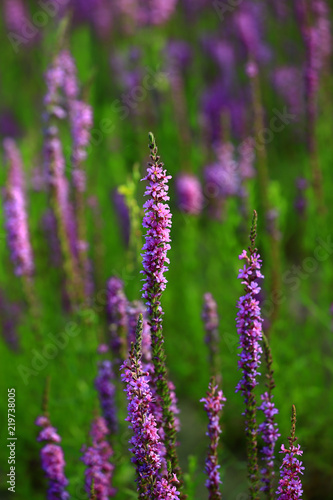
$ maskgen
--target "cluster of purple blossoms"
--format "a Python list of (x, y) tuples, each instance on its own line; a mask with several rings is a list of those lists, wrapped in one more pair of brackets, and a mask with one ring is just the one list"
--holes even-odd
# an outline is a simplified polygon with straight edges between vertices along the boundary
[(207, 435), (210, 440), (210, 444), (205, 468), (208, 478), (206, 482), (206, 486), (209, 492), (209, 500), (217, 500), (223, 498), (219, 490), (219, 486), (221, 483), (219, 470), (220, 466), (218, 463), (218, 452), (217, 450), (221, 432), (219, 422), (221, 413), (226, 399), (223, 395), (222, 390), (218, 390), (218, 386), (215, 386), (213, 380), (209, 385), (209, 386), (206, 398), (201, 399), (200, 402), (204, 402), (204, 408), (207, 413), (209, 421)]
[(121, 0), (119, 7), (123, 13), (130, 17), (135, 22), (140, 26), (149, 25), (159, 25), (167, 22), (174, 12), (178, 0), (150, 0), (147, 2), (143, 0)]
[(79, 168), (81, 162), (87, 158), (87, 153), (86, 149), (89, 144), (90, 138), (90, 132), (93, 122), (92, 107), (83, 101), (75, 100), (72, 104), (70, 114), (72, 127), (73, 147), (72, 157), (74, 170), (73, 171), (73, 181), (74, 187), (79, 191), (84, 193), (86, 186), (85, 172)]
[(263, 411), (265, 418), (264, 422), (258, 426), (258, 430), (261, 434), (265, 445), (262, 450), (263, 459), (266, 463), (265, 467), (261, 469), (262, 480), (263, 486), (261, 487), (261, 491), (268, 492), (271, 486), (271, 482), (275, 475), (274, 470), (274, 452), (275, 444), (280, 435), (278, 431), (277, 423), (274, 421), (274, 417), (278, 412), (272, 400), (272, 396), (267, 391), (261, 396), (262, 404), (257, 409)]
[(115, 434), (117, 430), (117, 416), (116, 411), (115, 396), (116, 388), (114, 382), (115, 376), (113, 371), (112, 364), (110, 360), (104, 360), (99, 362), (98, 369), (98, 374), (95, 380), (95, 386), (99, 396), (100, 403), (105, 421), (107, 422), (108, 428), (111, 434)]
[(45, 416), (41, 416), (36, 419), (36, 425), (42, 427), (42, 428), (36, 440), (47, 443), (41, 450), (40, 455), (41, 457), (42, 467), (49, 482), (47, 496), (48, 500), (67, 500), (70, 495), (64, 490), (68, 484), (68, 481), (65, 476), (64, 471), (65, 462), (62, 448), (56, 443), (60, 443), (61, 439), (55, 428), (51, 426), (49, 419)]
[(130, 441), (132, 447), (130, 450), (134, 455), (134, 461), (137, 471), (137, 488), (141, 495), (159, 500), (166, 499), (178, 499), (179, 493), (176, 488), (172, 483), (178, 481), (174, 475), (169, 475), (166, 477), (162, 477), (160, 471), (162, 465), (161, 448), (162, 443), (158, 430), (157, 422), (151, 410), (151, 406), (154, 402), (154, 398), (149, 384), (150, 378), (149, 372), (144, 371), (141, 360), (142, 322), (144, 318), (140, 315), (138, 323), (136, 341), (135, 345), (133, 344), (128, 358), (124, 363), (121, 368), (125, 372), (120, 376), (126, 385), (125, 392), (127, 393), (128, 405), (128, 415), (127, 419), (133, 432), (133, 436)]
[(81, 459), (87, 467), (85, 474), (85, 488), (88, 495), (90, 494), (93, 488), (96, 500), (107, 500), (111, 497), (114, 497), (116, 493), (116, 489), (111, 485), (114, 466), (110, 462), (110, 458), (114, 452), (106, 439), (108, 432), (107, 424), (103, 417), (98, 417), (92, 422), (91, 434), (92, 446), (88, 447), (83, 446), (83, 455)]
[[(168, 180), (172, 178), (166, 172), (163, 168), (163, 164), (157, 161), (148, 165), (147, 174), (142, 180), (150, 181), (144, 194), (150, 198), (144, 203), (145, 215), (143, 221), (143, 225), (147, 230), (145, 237), (146, 241), (143, 247), (144, 254), (142, 254), (144, 271), (141, 272), (145, 274), (143, 289), (143, 298), (147, 300), (148, 312), (152, 323), (151, 327), (152, 335), (160, 329), (162, 310), (160, 304), (160, 298), (163, 291), (165, 290), (167, 281), (163, 274), (168, 270), (166, 264), (170, 263), (167, 257), (167, 252), (170, 248), (170, 239), (171, 215), (169, 206), (166, 202), (169, 200), (168, 191)], [(158, 315), (152, 314), (156, 307)]]
[(5, 217), (5, 224), (7, 235), (8, 245), (10, 250), (11, 258), (14, 264), (15, 274), (19, 276), (32, 276), (34, 269), (33, 256), (29, 234), (23, 176), (22, 161), (18, 150), (13, 139), (6, 138), (3, 143), (5, 154), (5, 158), (9, 166), (8, 179), (5, 191), (4, 209)]
[(120, 278), (112, 277), (107, 281), (107, 311), (110, 335), (110, 345), (112, 350), (116, 357), (124, 359), (127, 353), (127, 311), (128, 301), (125, 295), (123, 282)]
[(206, 167), (204, 171), (205, 188), (205, 192), (210, 199), (210, 206), (212, 215), (218, 219), (221, 215), (221, 209), (226, 198), (233, 196), (238, 196), (244, 202), (248, 197), (246, 185), (246, 181), (254, 177), (255, 173), (253, 165), (255, 157), (254, 148), (255, 144), (253, 138), (249, 138), (242, 142), (238, 148), (236, 156), (234, 146), (230, 143), (224, 143), (216, 148), (217, 162)]
[(262, 337), (262, 321), (259, 302), (255, 297), (261, 290), (256, 280), (264, 278), (260, 271), (262, 261), (259, 255), (255, 250), (250, 252), (250, 257), (244, 249), (238, 259), (247, 261), (242, 270), (240, 269), (238, 277), (245, 286), (245, 295), (241, 297), (238, 303), (237, 324), (237, 331), (240, 337), (240, 347), (242, 350), (238, 364), (239, 367), (242, 371), (243, 376), (236, 388), (236, 392), (241, 391), (244, 397), (246, 403), (249, 395), (257, 384), (258, 369), (260, 362), (260, 355), (262, 351), (260, 344)]
[(276, 493), (278, 500), (294, 500), (301, 499), (303, 494), (302, 485), (299, 475), (303, 473), (304, 468), (301, 461), (296, 458), (296, 456), (300, 456), (304, 452), (300, 449), (300, 445), (295, 446), (294, 444), (290, 444), (289, 449), (286, 449), (283, 444), (282, 444), (280, 453), (284, 453), (283, 461), (280, 470), (280, 476), (279, 485)]
[(134, 454), (137, 473), (138, 491), (152, 494), (154, 480), (158, 477), (161, 464), (161, 460), (159, 451), (160, 438), (155, 418), (151, 412), (150, 408), (153, 398), (148, 382), (149, 378), (149, 374), (143, 371), (141, 360), (136, 358), (133, 347), (129, 357), (121, 367), (125, 372), (120, 376), (125, 383), (128, 402), (128, 415), (127, 419), (134, 434), (130, 441), (132, 448), (129, 450)]
[(281, 66), (276, 68), (273, 75), (273, 84), (279, 94), (286, 103), (287, 106), (291, 113), (295, 115), (296, 120), (302, 116), (304, 112), (304, 84), (301, 70), (295, 66)]
[(177, 204), (180, 210), (186, 213), (190, 214), (195, 215), (199, 214), (202, 210), (203, 206), (203, 199), (202, 188), (199, 179), (191, 174), (183, 173), (178, 175), (175, 182), (176, 192)]
[[(234, 158), (234, 150), (233, 145), (229, 143), (225, 143), (216, 149), (217, 158), (218, 162), (205, 168), (205, 180), (206, 184), (214, 186), (216, 191), (216, 196), (223, 198), (237, 194), (239, 179), (238, 181), (237, 168), (237, 164)], [(212, 188), (208, 185), (209, 192)]]
[(72, 257), (77, 254), (77, 235), (74, 218), (73, 207), (70, 201), (69, 192), (69, 184), (65, 174), (65, 162), (62, 148), (62, 144), (58, 136), (58, 129), (55, 125), (48, 129), (44, 146), (45, 167), (47, 176), (47, 181), (53, 192), (57, 206), (57, 224), (63, 228), (65, 234), (59, 238), (62, 243), (68, 244)]

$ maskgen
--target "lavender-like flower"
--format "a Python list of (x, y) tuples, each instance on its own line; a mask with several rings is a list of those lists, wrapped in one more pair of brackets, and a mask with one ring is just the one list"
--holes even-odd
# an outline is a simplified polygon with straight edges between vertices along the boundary
[(242, 351), (238, 365), (242, 372), (242, 378), (236, 388), (236, 392), (240, 391), (244, 397), (245, 407), (245, 426), (247, 442), (248, 466), (248, 475), (250, 483), (250, 491), (251, 499), (258, 499), (258, 469), (257, 444), (256, 402), (254, 392), (254, 388), (258, 384), (257, 377), (259, 374), (258, 370), (260, 363), (260, 355), (262, 351), (260, 344), (262, 337), (262, 321), (259, 303), (256, 297), (260, 290), (257, 280), (264, 278), (260, 271), (262, 262), (255, 246), (257, 218), (256, 212), (254, 210), (250, 239), (249, 256), (244, 249), (239, 258), (247, 263), (239, 272), (238, 277), (245, 286), (245, 295), (241, 297), (238, 303), (237, 323), (237, 331), (240, 337), (240, 347)]
[(40, 455), (41, 457), (42, 467), (49, 482), (47, 497), (48, 500), (67, 500), (69, 496), (65, 489), (68, 485), (68, 481), (65, 476), (64, 471), (65, 462), (62, 448), (59, 445), (61, 439), (55, 428), (51, 426), (49, 419), (45, 416), (41, 416), (37, 418), (35, 424), (43, 428), (36, 440), (47, 443), (41, 450)]
[(294, 66), (280, 66), (275, 69), (273, 76), (273, 82), (274, 86), (286, 103), (291, 113), (297, 116), (295, 118), (297, 121), (304, 112), (304, 83), (302, 77), (302, 73), (300, 69)]
[(143, 180), (150, 181), (144, 194), (150, 198), (144, 203), (145, 214), (142, 225), (148, 230), (145, 236), (146, 241), (143, 248), (143, 260), (144, 274), (143, 297), (146, 301), (151, 331), (152, 354), (154, 366), (154, 375), (156, 383), (156, 391), (161, 401), (163, 413), (163, 425), (165, 436), (166, 459), (173, 473), (179, 474), (179, 470), (175, 444), (176, 436), (175, 419), (174, 414), (171, 410), (171, 399), (168, 385), (165, 359), (164, 342), (162, 330), (162, 320), (163, 312), (160, 301), (162, 293), (166, 286), (167, 281), (164, 274), (168, 269), (166, 264), (170, 263), (166, 253), (170, 248), (170, 237), (171, 215), (169, 207), (165, 202), (169, 201), (167, 184), (170, 177), (163, 168), (163, 164), (158, 154), (154, 136), (150, 132), (149, 137), (149, 145), (151, 162), (148, 163), (147, 174)]
[(113, 435), (117, 432), (117, 419), (115, 399), (116, 388), (114, 383), (115, 377), (113, 370), (112, 364), (110, 360), (104, 360), (98, 363), (98, 374), (95, 380), (95, 387), (98, 392), (101, 408), (102, 408), (103, 416), (106, 422), (110, 433)]
[(96, 500), (107, 500), (111, 497), (114, 497), (116, 493), (116, 489), (112, 487), (112, 477), (114, 466), (110, 462), (110, 458), (113, 453), (112, 449), (106, 438), (109, 431), (108, 430), (106, 422), (103, 417), (96, 417), (92, 423), (91, 432), (92, 445), (89, 447), (82, 447), (83, 455), (81, 459), (87, 467), (85, 474), (85, 490), (89, 496), (93, 488)]
[(203, 197), (201, 185), (199, 179), (191, 174), (183, 173), (178, 175), (176, 179), (176, 190), (177, 204), (180, 210), (187, 213), (194, 215), (198, 215), (201, 211), (203, 206)]
[(107, 283), (107, 312), (109, 325), (110, 339), (110, 345), (115, 357), (115, 361), (119, 364), (120, 360), (124, 360), (127, 355), (127, 308), (128, 302), (124, 292), (124, 286), (122, 280), (116, 277), (111, 277)]
[(280, 454), (284, 453), (283, 461), (280, 470), (280, 476), (279, 485), (276, 494), (278, 500), (294, 500), (301, 499), (303, 493), (301, 480), (299, 475), (303, 473), (304, 468), (301, 461), (296, 458), (296, 456), (300, 456), (304, 453), (300, 448), (299, 444), (296, 446), (297, 437), (295, 436), (296, 422), (296, 409), (294, 405), (292, 407), (292, 418), (291, 437), (288, 438), (289, 443), (289, 447), (287, 450), (282, 443)]
[(274, 450), (276, 441), (280, 435), (278, 432), (277, 424), (274, 420), (274, 415), (278, 413), (278, 411), (272, 401), (272, 395), (266, 392), (261, 396), (262, 404), (257, 409), (263, 411), (266, 420), (258, 426), (258, 430), (261, 434), (265, 445), (262, 450), (263, 458), (267, 464), (261, 471), (263, 485), (260, 489), (268, 494), (268, 498), (273, 499), (272, 480), (275, 476), (274, 469)]
[(204, 293), (204, 303), (202, 313), (202, 318), (204, 325), (206, 333), (205, 341), (208, 346), (209, 350), (209, 365), (211, 369), (212, 377), (213, 375), (218, 382), (218, 384), (221, 380), (220, 370), (219, 349), (219, 334), (218, 330), (219, 324), (219, 319), (217, 311), (217, 306), (216, 302), (211, 293)]
[(170, 18), (174, 11), (176, 6), (177, 0), (157, 0), (145, 2), (144, 0), (121, 0), (119, 7), (123, 13), (130, 17), (135, 22), (140, 26), (149, 25), (159, 25), (165, 23)]
[(206, 486), (209, 492), (209, 500), (218, 500), (222, 498), (219, 486), (221, 483), (219, 470), (220, 466), (218, 463), (218, 447), (221, 431), (219, 424), (220, 415), (226, 399), (223, 395), (222, 390), (218, 390), (218, 386), (214, 384), (216, 383), (213, 377), (208, 388), (207, 396), (199, 401), (204, 403), (204, 408), (207, 413), (209, 421), (208, 428), (208, 432), (205, 434), (210, 438), (210, 443), (206, 463), (206, 468), (205, 468), (208, 478), (206, 482)]
[(273, 483), (275, 475), (274, 468), (274, 451), (276, 442), (279, 436), (278, 427), (275, 421), (275, 416), (278, 412), (272, 400), (273, 398), (272, 392), (275, 386), (273, 375), (272, 362), (273, 362), (270, 347), (266, 337), (263, 333), (263, 341), (265, 360), (267, 368), (266, 379), (266, 383), (267, 391), (261, 396), (262, 404), (257, 409), (263, 411), (265, 419), (263, 423), (259, 425), (258, 430), (261, 435), (265, 445), (261, 451), (262, 457), (265, 463), (264, 467), (260, 470), (261, 476), (261, 481), (263, 485), (260, 489), (265, 492), (269, 500), (273, 500), (274, 496)]
[(127, 393), (128, 405), (128, 415), (127, 419), (129, 422), (134, 434), (130, 441), (132, 448), (129, 450), (134, 454), (137, 473), (137, 487), (140, 494), (146, 498), (153, 498), (154, 484), (156, 479), (159, 475), (159, 470), (161, 466), (161, 459), (159, 453), (159, 436), (155, 418), (151, 412), (150, 408), (153, 398), (148, 382), (148, 373), (143, 371), (141, 359), (141, 350), (143, 319), (142, 315), (140, 314), (137, 326), (136, 335), (136, 343), (132, 345), (128, 360), (125, 361), (121, 368), (125, 372), (120, 376), (126, 384), (125, 392)]
[(34, 265), (29, 233), (23, 175), (22, 162), (19, 151), (12, 139), (6, 138), (3, 143), (6, 160), (9, 166), (7, 185), (5, 192), (4, 208), (5, 218), (5, 226), (7, 234), (7, 239), (11, 257), (14, 265), (15, 274), (18, 276), (24, 276), (31, 277), (34, 270)]

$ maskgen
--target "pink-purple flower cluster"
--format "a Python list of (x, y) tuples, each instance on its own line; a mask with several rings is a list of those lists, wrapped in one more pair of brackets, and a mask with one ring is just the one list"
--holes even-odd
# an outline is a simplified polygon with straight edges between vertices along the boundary
[(119, 3), (120, 10), (140, 26), (149, 25), (159, 25), (165, 23), (170, 18), (174, 11), (178, 0), (151, 0), (147, 1), (141, 0), (122, 0)]
[(262, 450), (263, 458), (266, 464), (261, 470), (262, 481), (263, 485), (260, 491), (268, 492), (270, 489), (272, 483), (271, 483), (275, 475), (274, 470), (274, 452), (276, 441), (280, 436), (277, 424), (274, 420), (274, 416), (279, 412), (272, 401), (272, 396), (266, 391), (261, 397), (262, 403), (257, 409), (263, 411), (265, 418), (264, 422), (258, 426), (258, 431), (260, 432), (265, 445)]
[(42, 427), (37, 440), (42, 442), (46, 442), (40, 453), (43, 470), (48, 481), (48, 485), (47, 500), (66, 500), (70, 497), (66, 490), (68, 483), (64, 473), (65, 462), (62, 448), (58, 444), (61, 440), (55, 428), (51, 426), (49, 419), (45, 416), (41, 416), (36, 419), (36, 425)]
[(262, 350), (260, 343), (262, 336), (262, 321), (259, 303), (256, 297), (260, 290), (257, 280), (264, 278), (260, 271), (262, 262), (259, 255), (255, 250), (250, 252), (249, 257), (244, 249), (242, 253), (238, 258), (245, 261), (244, 267), (239, 272), (238, 278), (242, 280), (242, 284), (245, 285), (245, 295), (241, 297), (238, 303), (238, 310), (236, 323), (238, 332), (240, 339), (240, 347), (242, 350), (238, 364), (239, 367), (242, 371), (242, 378), (236, 388), (236, 392), (241, 391), (247, 404), (248, 397), (258, 383), (257, 376), (260, 375), (258, 368), (260, 364), (260, 357)]
[(169, 206), (166, 202), (169, 200), (168, 191), (168, 180), (172, 178), (166, 172), (163, 168), (163, 164), (159, 160), (159, 156), (156, 161), (148, 163), (147, 174), (142, 180), (148, 180), (148, 185), (144, 194), (150, 198), (144, 203), (145, 215), (143, 221), (143, 225), (147, 230), (145, 237), (146, 241), (143, 247), (144, 254), (142, 254), (144, 271), (142, 271), (145, 275), (143, 289), (143, 297), (146, 301), (149, 317), (150, 315), (152, 336), (160, 329), (162, 321), (161, 317), (163, 313), (161, 308), (160, 301), (163, 290), (165, 290), (167, 281), (163, 274), (168, 270), (167, 265), (170, 261), (167, 257), (167, 252), (170, 248), (170, 239), (171, 215)]
[(7, 185), (5, 191), (4, 207), (5, 219), (5, 226), (7, 234), (7, 239), (11, 258), (13, 262), (16, 276), (31, 276), (34, 270), (34, 266), (32, 250), (29, 233), (26, 203), (24, 187), (22, 163), (20, 155), (15, 143), (12, 139), (6, 138), (3, 143), (4, 147), (5, 157), (9, 167)]
[(176, 192), (177, 204), (180, 210), (186, 213), (190, 214), (195, 215), (199, 214), (202, 210), (203, 206), (203, 199), (202, 188), (199, 179), (191, 174), (183, 173), (178, 175), (175, 182)]
[(205, 468), (208, 478), (206, 482), (206, 486), (209, 492), (209, 500), (217, 500), (223, 498), (219, 489), (221, 482), (219, 470), (220, 466), (218, 463), (218, 447), (221, 431), (219, 423), (221, 413), (226, 399), (223, 395), (222, 390), (218, 390), (218, 386), (214, 385), (214, 381), (210, 382), (206, 398), (201, 399), (200, 402), (204, 402), (204, 408), (207, 413), (209, 421), (208, 426), (208, 430), (206, 434), (209, 437), (210, 441), (209, 449), (206, 461), (206, 468)]
[(76, 100), (71, 103), (70, 113), (72, 133), (73, 143), (72, 159), (73, 165), (73, 183), (75, 188), (81, 192), (85, 192), (86, 184), (85, 172), (80, 167), (81, 162), (87, 158), (87, 153), (86, 149), (89, 144), (90, 138), (90, 132), (93, 122), (92, 107), (83, 101)]
[(109, 433), (106, 422), (103, 417), (96, 417), (92, 423), (90, 436), (93, 444), (89, 447), (84, 446), (82, 450), (83, 451), (83, 455), (81, 459), (87, 467), (85, 471), (85, 490), (89, 496), (93, 488), (96, 500), (107, 500), (111, 497), (114, 497), (116, 493), (116, 489), (112, 486), (112, 478), (114, 467), (114, 465), (110, 463), (110, 458), (113, 453), (112, 449), (106, 438), (107, 434)]
[(302, 498), (303, 491), (300, 476), (303, 472), (304, 468), (301, 461), (297, 459), (297, 456), (301, 456), (304, 452), (300, 449), (300, 445), (295, 446), (292, 442), (287, 450), (282, 443), (280, 453), (284, 453), (283, 461), (280, 470), (280, 476), (279, 485), (276, 493), (278, 500), (296, 500)]
[(149, 385), (150, 377), (149, 373), (143, 370), (141, 359), (142, 326), (143, 318), (140, 314), (137, 330), (136, 343), (132, 345), (131, 351), (128, 358), (123, 364), (121, 368), (124, 372), (121, 376), (126, 385), (125, 392), (127, 393), (128, 405), (128, 415), (127, 419), (133, 432), (133, 437), (129, 440), (132, 447), (130, 450), (134, 455), (134, 461), (137, 471), (137, 488), (140, 495), (149, 498), (163, 499), (172, 498), (176, 499), (179, 494), (172, 482), (178, 482), (174, 476), (162, 477), (160, 471), (162, 464), (162, 457), (160, 456), (161, 442), (156, 420), (150, 409), (154, 399)]

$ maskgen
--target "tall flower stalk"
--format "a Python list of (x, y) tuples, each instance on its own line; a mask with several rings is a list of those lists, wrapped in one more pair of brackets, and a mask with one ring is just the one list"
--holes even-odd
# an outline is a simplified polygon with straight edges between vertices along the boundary
[(142, 289), (144, 298), (146, 302), (151, 332), (152, 355), (153, 359), (157, 394), (159, 396), (163, 414), (163, 426), (165, 439), (166, 457), (168, 468), (174, 473), (179, 474), (178, 460), (176, 450), (176, 431), (174, 414), (171, 408), (172, 404), (168, 383), (162, 326), (163, 311), (161, 305), (161, 297), (167, 282), (164, 273), (168, 270), (167, 265), (170, 261), (167, 257), (167, 252), (170, 248), (170, 238), (171, 216), (170, 209), (167, 203), (169, 199), (168, 192), (168, 180), (171, 178), (163, 168), (153, 134), (149, 133), (150, 162), (148, 163), (147, 174), (144, 179), (149, 182), (144, 195), (150, 198), (144, 203), (145, 215), (143, 221), (143, 225), (147, 230), (145, 237), (146, 241), (143, 247), (144, 284)]
[(8, 138), (3, 141), (5, 160), (8, 165), (8, 172), (7, 183), (4, 193), (4, 204), (5, 226), (10, 256), (14, 266), (14, 271), (17, 276), (21, 277), (24, 290), (34, 324), (34, 329), (38, 334), (39, 328), (39, 305), (35, 293), (33, 281), (34, 265), (33, 253), (30, 238), (28, 222), (27, 208), (22, 161), (20, 153), (13, 139)]
[(126, 384), (126, 390), (128, 401), (128, 415), (127, 420), (129, 421), (134, 434), (130, 441), (132, 447), (130, 451), (134, 454), (137, 473), (137, 488), (141, 498), (147, 500), (153, 498), (159, 500), (164, 499), (178, 499), (179, 493), (173, 483), (178, 483), (178, 479), (173, 475), (169, 473), (163, 477), (160, 472), (162, 462), (160, 454), (160, 439), (156, 420), (150, 409), (153, 399), (153, 395), (149, 385), (149, 373), (144, 371), (141, 360), (142, 354), (141, 347), (142, 341), (143, 317), (140, 313), (138, 321), (136, 333), (136, 341), (132, 345), (129, 357), (122, 366), (123, 371), (122, 379)]
[(218, 447), (221, 431), (219, 424), (220, 416), (226, 399), (223, 395), (222, 390), (218, 390), (218, 386), (214, 384), (216, 383), (213, 377), (208, 388), (207, 396), (199, 401), (204, 403), (204, 408), (207, 413), (209, 421), (207, 435), (210, 439), (210, 443), (205, 468), (208, 478), (206, 482), (206, 486), (209, 492), (209, 500), (220, 500), (222, 497), (219, 486), (221, 483), (219, 470), (220, 466), (218, 463)]
[(291, 420), (292, 424), (291, 429), (291, 435), (288, 439), (289, 443), (289, 447), (287, 450), (282, 443), (280, 454), (281, 453), (285, 454), (280, 469), (280, 476), (279, 485), (276, 494), (277, 500), (296, 500), (301, 499), (303, 493), (301, 480), (299, 475), (303, 473), (304, 468), (301, 461), (295, 457), (300, 456), (304, 453), (300, 448), (299, 443), (296, 447), (295, 442), (299, 439), (295, 436), (296, 428), (296, 408), (294, 404), (292, 407), (292, 415)]
[(205, 341), (208, 347), (209, 351), (209, 359), (208, 359), (211, 372), (218, 384), (220, 384), (221, 380), (220, 360), (219, 351), (219, 334), (218, 330), (219, 324), (219, 319), (217, 311), (217, 306), (216, 302), (211, 293), (204, 293), (204, 303), (202, 313), (202, 318), (204, 325), (206, 333)]
[(274, 498), (274, 494), (273, 483), (275, 475), (274, 468), (274, 451), (276, 442), (280, 435), (278, 431), (278, 427), (275, 421), (275, 416), (278, 412), (272, 400), (273, 396), (272, 392), (275, 386), (273, 375), (272, 362), (272, 356), (268, 341), (265, 335), (263, 333), (263, 339), (264, 355), (267, 367), (266, 382), (267, 391), (261, 395), (262, 404), (257, 409), (263, 411), (265, 418), (263, 423), (259, 425), (258, 429), (265, 444), (262, 450), (262, 458), (265, 464), (265, 465), (261, 470), (261, 480), (262, 484), (261, 491), (265, 492), (268, 499), (273, 500)]
[(254, 212), (250, 236), (250, 245), (247, 251), (245, 249), (239, 257), (240, 260), (245, 260), (245, 265), (239, 272), (238, 278), (241, 279), (245, 287), (245, 294), (240, 299), (237, 306), (239, 310), (236, 318), (237, 329), (240, 339), (240, 346), (241, 351), (238, 365), (242, 372), (242, 378), (239, 382), (236, 388), (236, 392), (241, 392), (244, 398), (245, 406), (244, 417), (245, 415), (245, 427), (247, 444), (248, 474), (250, 493), (250, 499), (257, 500), (259, 496), (258, 463), (257, 436), (258, 429), (256, 419), (256, 412), (257, 408), (254, 390), (258, 383), (257, 376), (261, 374), (257, 371), (260, 365), (260, 357), (262, 350), (260, 343), (262, 339), (262, 323), (261, 312), (259, 302), (256, 297), (260, 290), (257, 280), (264, 278), (260, 271), (262, 262), (255, 246), (257, 219), (257, 215), (255, 211)]
[(37, 438), (37, 441), (44, 442), (46, 443), (41, 450), (40, 454), (43, 469), (48, 482), (47, 500), (58, 500), (56, 499), (66, 500), (70, 498), (70, 497), (66, 490), (68, 483), (64, 473), (64, 468), (65, 464), (63, 451), (59, 444), (61, 439), (56, 430), (51, 424), (47, 416), (39, 416), (36, 420), (36, 425), (42, 428)]
[(62, 90), (67, 99), (69, 95), (75, 96), (77, 92), (76, 81), (72, 75), (68, 76), (67, 59), (62, 51), (55, 59), (46, 72), (47, 91), (44, 102), (46, 108), (45, 119), (44, 161), (50, 194), (51, 203), (57, 222), (57, 230), (64, 262), (67, 292), (72, 306), (83, 300), (82, 291), (82, 285), (80, 281), (80, 273), (77, 260), (77, 236), (73, 209), (69, 196), (69, 187), (65, 172), (65, 161), (59, 136), (58, 121), (64, 119), (67, 115), (67, 106), (61, 95)]

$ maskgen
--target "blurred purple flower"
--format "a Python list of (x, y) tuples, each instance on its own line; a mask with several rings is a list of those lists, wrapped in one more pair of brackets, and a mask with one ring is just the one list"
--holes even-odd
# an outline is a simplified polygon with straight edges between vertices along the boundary
[(203, 199), (202, 188), (200, 182), (198, 178), (192, 174), (182, 173), (177, 176), (175, 181), (176, 195), (177, 205), (181, 211), (193, 215), (197, 215), (201, 212), (203, 205)]
[(127, 308), (128, 302), (124, 292), (124, 285), (121, 279), (112, 276), (107, 283), (107, 313), (108, 317), (111, 349), (115, 357), (115, 362), (120, 364), (120, 360), (125, 358), (127, 354)]
[(18, 123), (15, 118), (15, 117), (12, 112), (8, 109), (2, 109), (0, 113), (0, 135), (4, 137), (18, 138), (17, 137), (21, 135), (21, 130)]
[(116, 189), (111, 193), (113, 203), (118, 217), (117, 222), (121, 231), (121, 232), (126, 249), (129, 245), (130, 235), (130, 216), (129, 211), (124, 195), (120, 193), (118, 189)]
[(8, 172), (7, 185), (5, 189), (4, 200), (4, 205), (5, 225), (10, 255), (14, 265), (15, 274), (18, 276), (32, 276), (34, 269), (33, 257), (29, 233), (27, 210), (24, 189), (23, 169), (21, 157), (15, 143), (12, 139), (6, 138), (3, 143), (5, 159), (8, 164)]
[(37, 439), (39, 441), (45, 441), (47, 444), (42, 448), (40, 453), (42, 465), (45, 475), (49, 482), (47, 496), (47, 500), (58, 500), (56, 499), (66, 500), (70, 498), (69, 494), (65, 490), (68, 484), (68, 481), (65, 476), (64, 469), (65, 464), (63, 450), (58, 444), (61, 440), (60, 436), (57, 433), (56, 429), (51, 426), (48, 418), (44, 416), (41, 416), (36, 419), (36, 425), (42, 427), (42, 429)]
[(301, 70), (294, 66), (282, 66), (275, 69), (273, 75), (273, 84), (277, 91), (285, 101), (290, 112), (291, 113), (296, 115), (296, 119), (299, 119), (304, 112), (304, 107), (305, 103), (303, 98), (304, 92), (304, 85)]
[(260, 491), (269, 492), (271, 487), (271, 483), (275, 476), (274, 467), (274, 458), (275, 460), (274, 451), (276, 442), (280, 435), (278, 431), (278, 427), (275, 421), (275, 416), (278, 412), (272, 400), (272, 395), (266, 392), (261, 396), (262, 403), (257, 409), (263, 411), (265, 418), (264, 422), (258, 426), (258, 431), (260, 432), (265, 445), (262, 450), (263, 460), (265, 461), (265, 465), (260, 471), (262, 476), (261, 480), (263, 484)]
[(140, 26), (149, 25), (159, 25), (167, 22), (173, 13), (177, 4), (177, 0), (121, 0), (119, 7), (123, 14), (127, 15), (131, 19)]
[(82, 449), (83, 455), (81, 459), (87, 467), (85, 471), (85, 489), (87, 494), (90, 495), (93, 484), (96, 500), (107, 500), (111, 497), (114, 497), (116, 493), (116, 489), (112, 487), (112, 479), (114, 467), (110, 462), (110, 458), (113, 454), (113, 450), (107, 440), (106, 437), (109, 432), (105, 421), (103, 417), (96, 417), (92, 423), (90, 436), (93, 444), (89, 447), (84, 446)]
[(104, 360), (99, 362), (98, 367), (98, 374), (95, 380), (95, 386), (99, 396), (100, 403), (105, 421), (106, 421), (109, 431), (113, 435), (115, 435), (117, 431), (117, 416), (115, 398), (116, 389), (115, 384), (115, 376), (113, 370), (112, 364), (110, 360)]

